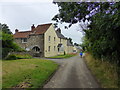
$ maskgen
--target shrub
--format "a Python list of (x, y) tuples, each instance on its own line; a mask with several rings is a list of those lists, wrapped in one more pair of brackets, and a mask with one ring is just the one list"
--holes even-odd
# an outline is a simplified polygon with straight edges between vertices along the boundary
[(4, 59), (8, 54), (11, 49), (9, 48), (2, 48), (2, 58)]
[(10, 54), (12, 55), (8, 55), (5, 59), (7, 60), (11, 60), (22, 59), (28, 59), (32, 58), (32, 56), (28, 54)]
[(8, 55), (8, 57), (6, 57), (6, 60), (16, 60), (18, 58), (14, 55)]
[(32, 56), (28, 54), (23, 54), (25, 55), (21, 54), (15, 54), (15, 56), (19, 59), (28, 59), (32, 58)]

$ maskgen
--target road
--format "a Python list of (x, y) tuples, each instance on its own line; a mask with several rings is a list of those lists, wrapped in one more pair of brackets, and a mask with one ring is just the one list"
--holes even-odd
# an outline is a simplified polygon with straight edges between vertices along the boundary
[(50, 80), (43, 88), (98, 88), (100, 87), (98, 83), (96, 81), (94, 77), (91, 73), (89, 69), (87, 67), (83, 59), (78, 56), (74, 56), (76, 57), (72, 57), (67, 59), (50, 59), (58, 63), (59, 65), (60, 63), (60, 66), (56, 73), (55, 74)]

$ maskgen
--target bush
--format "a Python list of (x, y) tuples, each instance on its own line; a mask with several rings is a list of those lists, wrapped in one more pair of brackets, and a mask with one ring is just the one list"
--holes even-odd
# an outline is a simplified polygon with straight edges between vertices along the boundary
[(2, 57), (3, 59), (7, 56), (11, 49), (9, 48), (2, 48)]
[(7, 55), (9, 56), (5, 59), (8, 60), (16, 60), (18, 58), (14, 55)]
[(32, 58), (32, 56), (28, 54), (20, 55), (22, 54), (16, 54), (14, 55), (18, 58), (16, 59), (28, 59)]
[(9, 55), (4, 59), (8, 60), (12, 60), (21, 59), (28, 59), (32, 58), (32, 56), (28, 54), (20, 55), (22, 54), (12, 54), (10, 55)]

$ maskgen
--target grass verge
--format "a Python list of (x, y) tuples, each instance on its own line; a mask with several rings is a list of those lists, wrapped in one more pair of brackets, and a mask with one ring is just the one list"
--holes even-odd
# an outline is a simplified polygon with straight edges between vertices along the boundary
[(2, 80), (3, 78), (2, 83), (3, 83), (2, 87), (5, 88), (17, 87), (18, 88), (38, 88), (42, 87), (42, 86), (52, 73), (57, 69), (58, 65), (54, 62), (49, 60), (33, 59), (23, 59), (19, 60), (11, 60), (3, 61), (2, 64), (2, 68), (3, 72), (2, 73)]
[(86, 53), (85, 60), (87, 65), (93, 74), (94, 76), (95, 74), (96, 78), (103, 88), (118, 88), (117, 84), (118, 80), (118, 74), (117, 76), (116, 66), (111, 64), (107, 62), (103, 62), (100, 60), (95, 60), (90, 54)]
[(65, 55), (60, 55), (51, 57), (47, 57), (47, 58), (51, 58), (55, 59), (60, 58), (60, 59), (65, 58), (69, 58), (75, 56), (77, 54), (67, 54)]

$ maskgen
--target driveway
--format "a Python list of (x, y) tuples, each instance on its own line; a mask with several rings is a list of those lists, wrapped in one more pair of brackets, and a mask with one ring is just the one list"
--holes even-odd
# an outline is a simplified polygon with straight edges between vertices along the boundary
[(83, 59), (78, 56), (74, 56), (76, 57), (72, 57), (67, 59), (50, 59), (58, 63), (59, 65), (60, 63), (60, 67), (53, 77), (51, 79), (43, 88), (99, 88), (99, 86), (95, 79), (87, 67)]

